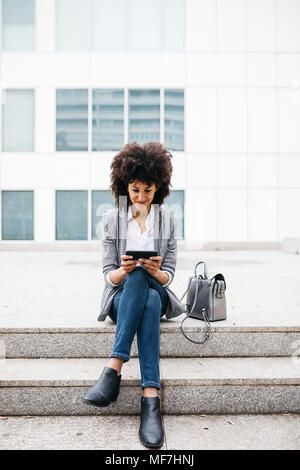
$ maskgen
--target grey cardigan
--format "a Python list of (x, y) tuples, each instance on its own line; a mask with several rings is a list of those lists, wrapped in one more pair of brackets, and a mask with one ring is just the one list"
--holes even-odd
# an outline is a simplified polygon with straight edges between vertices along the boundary
[[(111, 309), (114, 295), (124, 286), (125, 278), (121, 283), (117, 285), (112, 282), (109, 276), (110, 272), (120, 267), (121, 263), (121, 255), (125, 254), (127, 235), (127, 219), (128, 215), (127, 208), (125, 210), (114, 208), (105, 213), (102, 219), (102, 242), (103, 248), (102, 263), (105, 285), (101, 302), (100, 313), (98, 317), (98, 321), (104, 321)], [(168, 287), (174, 278), (177, 256), (177, 231), (178, 221), (176, 216), (165, 208), (153, 203), (154, 211), (154, 237), (155, 249), (162, 258), (161, 270), (169, 272), (169, 281), (164, 286), (168, 295), (169, 299), (168, 305), (165, 314), (167, 319), (175, 317), (183, 313), (185, 308), (172, 290)]]

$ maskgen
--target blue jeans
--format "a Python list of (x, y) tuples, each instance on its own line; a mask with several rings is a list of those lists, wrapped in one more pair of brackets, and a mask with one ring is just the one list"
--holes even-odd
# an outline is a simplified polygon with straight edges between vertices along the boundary
[(138, 265), (132, 272), (128, 273), (125, 279), (124, 287), (114, 295), (112, 307), (109, 316), (116, 324), (115, 342), (112, 352), (109, 357), (117, 357), (123, 359), (126, 363), (130, 358), (130, 352), (132, 343), (136, 332), (141, 374), (141, 387), (153, 386), (160, 390), (159, 352), (160, 340), (160, 318), (165, 313), (168, 302), (168, 295), (166, 291), (159, 282), (150, 275), (146, 269)]

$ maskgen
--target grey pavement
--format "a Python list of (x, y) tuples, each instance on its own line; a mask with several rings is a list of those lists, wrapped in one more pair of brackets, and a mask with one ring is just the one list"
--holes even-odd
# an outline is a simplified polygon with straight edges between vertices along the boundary
[[(88, 330), (112, 330), (113, 324), (109, 318), (104, 322), (97, 321), (104, 281), (102, 271), (101, 248), (99, 252), (27, 251), (0, 251), (0, 328), (36, 328), (65, 328), (69, 330), (80, 327)], [(239, 328), (245, 330), (257, 327), (268, 330), (300, 330), (300, 256), (279, 251), (179, 251), (175, 277), (170, 287), (180, 299), (187, 286), (188, 278), (193, 272), (194, 264), (200, 260), (207, 261), (209, 273), (222, 272), (225, 276), (227, 283), (227, 294), (228, 316), (227, 320), (212, 324), (217, 329)], [(177, 328), (183, 316), (162, 323), (162, 328)], [(191, 325), (198, 324), (197, 320), (189, 320)]]
[[(268, 415), (204, 415), (164, 416), (165, 441), (160, 450), (215, 450), (219, 449), (230, 450), (252, 450), (256, 449), (267, 450), (300, 450), (300, 415), (288, 414), (270, 414)], [(141, 449), (149, 452), (139, 441), (138, 430), (140, 420), (139, 416), (84, 416), (68, 417), (64, 416), (46, 417), (0, 417), (0, 449), (21, 450), (74, 449), (91, 450), (101, 449), (108, 450), (136, 450)]]

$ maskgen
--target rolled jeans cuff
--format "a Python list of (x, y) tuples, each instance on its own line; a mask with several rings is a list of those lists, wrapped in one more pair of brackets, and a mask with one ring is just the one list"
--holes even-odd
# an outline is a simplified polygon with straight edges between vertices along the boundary
[(159, 383), (155, 382), (143, 382), (141, 385), (142, 390), (145, 387), (155, 387), (160, 390), (161, 389), (161, 385)]
[(129, 356), (122, 353), (111, 353), (109, 357), (109, 358), (113, 358), (113, 357), (122, 359), (125, 361), (123, 362), (128, 362), (130, 358)]

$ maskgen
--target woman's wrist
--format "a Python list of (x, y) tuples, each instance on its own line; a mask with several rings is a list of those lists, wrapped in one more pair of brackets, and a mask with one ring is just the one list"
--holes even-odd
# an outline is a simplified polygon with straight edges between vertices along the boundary
[(123, 281), (127, 274), (123, 267), (122, 266), (117, 269), (109, 273), (110, 280), (115, 284), (119, 284)]
[(169, 279), (169, 275), (165, 272), (159, 269), (158, 269), (156, 273), (152, 276), (161, 284), (163, 284), (162, 285), (167, 283)]

